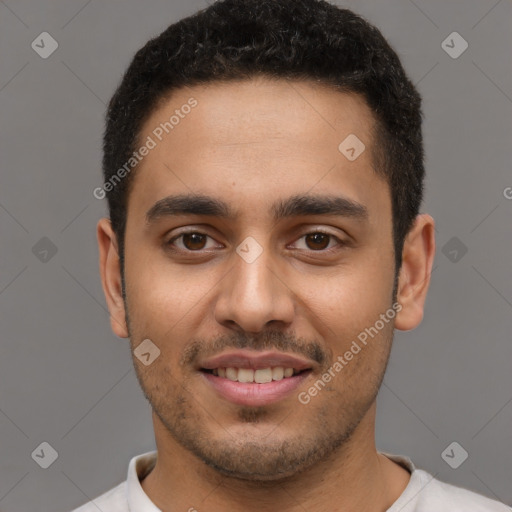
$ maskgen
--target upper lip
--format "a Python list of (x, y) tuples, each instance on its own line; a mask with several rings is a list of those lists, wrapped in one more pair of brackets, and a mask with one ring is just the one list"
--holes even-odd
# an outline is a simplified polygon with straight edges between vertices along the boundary
[(262, 369), (272, 367), (276, 367), (293, 368), (300, 371), (312, 368), (314, 364), (312, 361), (293, 355), (275, 351), (256, 352), (256, 351), (240, 350), (222, 353), (199, 362), (200, 368), (212, 370), (218, 368), (225, 368), (229, 367), (238, 368)]

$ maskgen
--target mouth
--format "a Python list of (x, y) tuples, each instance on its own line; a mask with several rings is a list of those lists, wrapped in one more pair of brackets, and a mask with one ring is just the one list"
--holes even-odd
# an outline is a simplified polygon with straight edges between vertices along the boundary
[[(209, 387), (215, 392), (216, 396), (236, 405), (247, 406), (263, 406), (278, 402), (290, 396), (304, 381), (312, 373), (311, 368), (295, 372), (292, 368), (287, 369), (293, 373), (288, 376), (284, 376), (284, 369), (277, 367), (272, 369), (272, 374), (276, 371), (277, 380), (269, 380), (269, 369), (263, 369), (254, 371), (250, 369), (240, 369), (229, 367), (226, 370), (226, 376), (219, 375), (219, 369), (222, 374), (223, 368), (211, 370), (203, 370), (201, 373)], [(258, 382), (254, 379), (263, 380), (266, 382)], [(282, 373), (283, 377), (279, 378)]]
[(225, 378), (234, 382), (263, 384), (290, 378), (305, 372), (310, 371), (309, 369), (301, 370), (289, 367), (278, 366), (276, 367), (270, 367), (259, 369), (227, 367), (222, 367), (211, 369), (200, 369), (204, 372), (221, 378)]
[(202, 375), (209, 388), (213, 390), (216, 396), (233, 404), (247, 406), (263, 406), (280, 401), (288, 397), (313, 373), (314, 363), (292, 355), (275, 352), (251, 352), (244, 350), (217, 356), (203, 362), (198, 369)]

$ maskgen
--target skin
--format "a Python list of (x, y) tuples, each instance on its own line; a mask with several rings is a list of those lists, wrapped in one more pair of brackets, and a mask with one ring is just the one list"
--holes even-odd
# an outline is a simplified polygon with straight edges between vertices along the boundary
[[(192, 96), (199, 104), (138, 164), (128, 204), (125, 253), (126, 302), (123, 298), (118, 247), (109, 219), (100, 219), (97, 229), (102, 282), (115, 335), (131, 339), (132, 350), (148, 337), (162, 352), (148, 367), (133, 357), (141, 387), (152, 406), (158, 461), (141, 487), (161, 510), (262, 511), (387, 510), (408, 485), (410, 473), (375, 450), (376, 397), (390, 353), (394, 328), (410, 331), (421, 323), (435, 249), (433, 219), (427, 214), (418, 215), (404, 245), (397, 295), (402, 310), (305, 406), (297, 400), (298, 392), (307, 391), (360, 334), (392, 306), (395, 274), (390, 189), (373, 168), (371, 150), (374, 119), (364, 99), (354, 94), (341, 93), (313, 82), (260, 79), (241, 82), (217, 83), (174, 91), (147, 120), (141, 133), (142, 141)], [(197, 358), (216, 354), (238, 345), (254, 351), (269, 347), (293, 354), (315, 354), (310, 375), (293, 394), (273, 404), (252, 407), (236, 405), (218, 396), (196, 368)], [(369, 215), (364, 219), (332, 215), (295, 216), (274, 221), (269, 206), (296, 194), (341, 195), (365, 206)], [(162, 216), (153, 223), (146, 223), (146, 213), (155, 203), (170, 194), (202, 193), (225, 201), (238, 215), (232, 220), (203, 215)], [(350, 133), (365, 143), (366, 150), (352, 163), (337, 148)], [(263, 251), (255, 261), (247, 264), (235, 250), (248, 235), (256, 239)], [(168, 248), (171, 239), (188, 229), (209, 236), (198, 239), (183, 237), (174, 241), (177, 253)], [(317, 241), (310, 236), (319, 230), (334, 235)]]

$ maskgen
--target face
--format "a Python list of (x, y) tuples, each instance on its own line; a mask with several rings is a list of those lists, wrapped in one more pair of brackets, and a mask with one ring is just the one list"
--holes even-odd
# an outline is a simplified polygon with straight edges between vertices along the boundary
[[(125, 243), (126, 327), (120, 315), (114, 329), (120, 336), (129, 332), (133, 350), (148, 338), (151, 342), (146, 364), (134, 356), (138, 378), (160, 424), (174, 441), (223, 474), (249, 479), (269, 480), (303, 471), (347, 442), (373, 405), (388, 361), (396, 312), (393, 307), (394, 261), (390, 191), (386, 182), (376, 174), (371, 157), (373, 117), (363, 98), (308, 82), (256, 79), (244, 82), (219, 83), (179, 90), (166, 99), (146, 122), (139, 141), (156, 143), (138, 165), (129, 197)], [(174, 115), (173, 125), (168, 134), (161, 126)]]

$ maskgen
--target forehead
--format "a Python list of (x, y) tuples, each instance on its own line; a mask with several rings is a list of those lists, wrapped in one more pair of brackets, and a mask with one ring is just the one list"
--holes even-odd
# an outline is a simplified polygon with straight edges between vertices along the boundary
[(312, 81), (298, 81), (258, 77), (249, 80), (213, 82), (200, 86), (182, 88), (174, 91), (160, 101), (159, 106), (145, 123), (142, 133), (151, 133), (162, 122), (168, 121), (173, 113), (179, 114), (193, 98), (197, 103), (190, 113), (180, 116), (171, 132), (176, 143), (189, 138), (192, 122), (183, 123), (186, 118), (193, 119), (193, 138), (206, 144), (223, 145), (227, 147), (242, 143), (257, 145), (258, 141), (268, 144), (272, 137), (281, 144), (287, 142), (297, 142), (306, 138), (310, 143), (304, 148), (296, 147), (298, 152), (325, 139), (328, 132), (336, 139), (349, 128), (368, 141), (374, 122), (373, 115), (362, 95), (340, 92), (327, 85)]
[[(137, 166), (132, 190), (136, 190), (134, 202), (149, 207), (167, 195), (190, 193), (221, 197), (227, 202), (238, 202), (242, 206), (245, 200), (258, 196), (262, 203), (271, 203), (285, 192), (303, 194), (310, 190), (316, 193), (332, 193), (337, 191), (359, 203), (376, 202), (370, 196), (376, 191), (388, 188), (374, 170), (371, 154), (374, 117), (362, 96), (337, 91), (331, 87), (308, 81), (271, 80), (265, 77), (243, 81), (216, 82), (177, 90), (161, 101), (144, 125), (139, 138), (140, 144), (151, 139), (153, 147)], [(346, 140), (359, 140), (365, 149), (356, 160), (349, 160), (339, 147)]]

